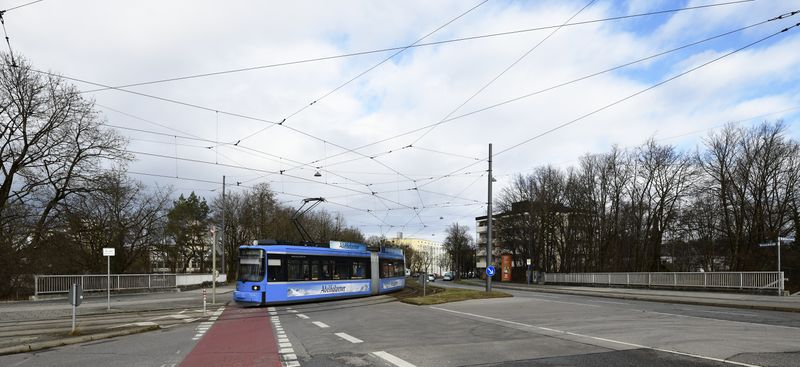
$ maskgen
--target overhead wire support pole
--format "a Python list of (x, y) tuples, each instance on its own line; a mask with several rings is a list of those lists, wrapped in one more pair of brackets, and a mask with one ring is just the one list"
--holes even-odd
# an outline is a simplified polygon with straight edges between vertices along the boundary
[[(487, 269), (492, 263), (492, 182), (493, 178), (492, 173), (492, 143), (489, 144), (488, 167), (488, 192), (487, 215), (487, 242), (486, 265)], [(491, 293), (492, 287), (492, 277), (487, 274), (486, 279), (486, 291)]]

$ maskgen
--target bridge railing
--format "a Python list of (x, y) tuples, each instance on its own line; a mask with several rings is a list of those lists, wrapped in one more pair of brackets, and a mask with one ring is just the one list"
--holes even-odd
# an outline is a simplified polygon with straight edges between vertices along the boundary
[(48, 294), (68, 293), (72, 283), (79, 284), (85, 292), (100, 291), (104, 291), (109, 288), (109, 280), (111, 291), (146, 289), (175, 288), (178, 284), (178, 274), (111, 274), (109, 278), (106, 274), (102, 275), (34, 275), (34, 292), (36, 296)]
[(640, 286), (651, 287), (696, 288), (746, 289), (751, 290), (783, 290), (784, 272), (632, 272), (630, 273), (545, 273), (545, 282), (550, 283), (577, 284), (610, 285)]

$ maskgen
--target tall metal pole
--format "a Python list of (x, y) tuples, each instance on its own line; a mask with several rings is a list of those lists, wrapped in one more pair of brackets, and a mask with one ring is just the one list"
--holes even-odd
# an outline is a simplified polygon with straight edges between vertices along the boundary
[[(216, 238), (214, 238), (212, 244), (212, 300), (212, 304), (216, 304), (216, 292), (217, 274), (216, 257), (217, 247), (218, 243)], [(223, 189), (224, 191), (226, 177), (223, 174)], [(224, 214), (224, 198), (223, 200), (223, 216)]]
[(225, 204), (226, 203), (225, 198), (226, 198), (225, 193), (226, 188), (225, 181), (225, 177), (223, 174), (222, 205), (223, 208), (222, 213), (222, 235), (220, 243), (222, 248), (222, 271), (226, 276), (226, 282), (227, 280), (227, 271), (225, 259), (225, 210), (226, 207)]
[(782, 296), (784, 291), (783, 286), (784, 285), (783, 281), (783, 277), (781, 271), (781, 249), (780, 251), (781, 240), (780, 235), (777, 240), (777, 250), (778, 254), (777, 258), (778, 264), (778, 273), (779, 279), (778, 288), (779, 296)]
[(106, 256), (107, 258), (107, 310), (110, 311), (110, 257), (112, 256)]
[[(486, 263), (487, 269), (492, 263), (492, 182), (493, 178), (492, 173), (492, 143), (489, 144), (488, 167), (488, 193), (487, 216), (487, 246)], [(487, 293), (491, 291), (492, 277), (487, 274), (486, 289)]]

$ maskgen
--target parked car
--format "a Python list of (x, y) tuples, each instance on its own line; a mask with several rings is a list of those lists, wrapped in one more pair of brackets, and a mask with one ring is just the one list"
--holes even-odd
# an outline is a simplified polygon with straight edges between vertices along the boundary
[(450, 281), (454, 280), (454, 274), (452, 272), (448, 272), (444, 274), (443, 279), (445, 281)]
[(428, 274), (428, 281), (433, 282), (435, 281), (435, 277), (434, 274)]

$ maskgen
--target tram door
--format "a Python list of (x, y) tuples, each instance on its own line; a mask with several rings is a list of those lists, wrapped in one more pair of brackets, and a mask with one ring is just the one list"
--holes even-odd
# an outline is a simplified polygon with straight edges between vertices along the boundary
[(379, 257), (377, 252), (371, 252), (371, 267), (370, 265), (371, 273), (371, 294), (376, 295), (379, 293), (380, 281), (379, 273), (380, 271)]

